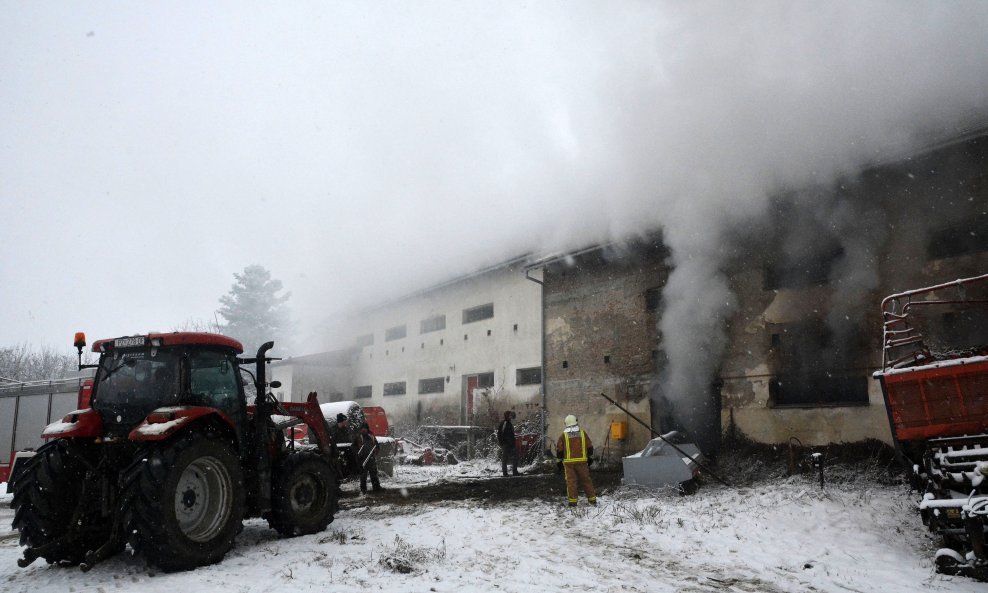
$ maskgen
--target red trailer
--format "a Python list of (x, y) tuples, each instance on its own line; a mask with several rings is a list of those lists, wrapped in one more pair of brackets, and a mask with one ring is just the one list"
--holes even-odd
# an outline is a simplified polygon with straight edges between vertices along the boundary
[(985, 544), (988, 512), (988, 274), (892, 295), (882, 301), (883, 331), (883, 369), (874, 375), (881, 383), (896, 451), (909, 470), (912, 485), (924, 494), (918, 506), (925, 524), (942, 538), (945, 546), (937, 552), (937, 569), (949, 574), (964, 574), (988, 581), (988, 548)]

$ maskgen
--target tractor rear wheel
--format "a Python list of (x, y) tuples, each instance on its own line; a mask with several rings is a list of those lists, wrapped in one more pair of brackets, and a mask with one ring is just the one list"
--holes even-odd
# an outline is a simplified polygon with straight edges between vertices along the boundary
[(332, 522), (338, 506), (335, 473), (329, 461), (322, 456), (309, 452), (299, 452), (288, 456), (280, 467), (275, 469), (272, 490), (272, 509), (267, 515), (268, 525), (284, 536), (306, 535), (322, 531)]
[(84, 486), (86, 471), (85, 461), (72, 455), (61, 440), (53, 440), (40, 447), (34, 456), (27, 460), (10, 485), (13, 496), (11, 507), (15, 511), (12, 526), (20, 531), (20, 544), (36, 548), (61, 540), (63, 542), (48, 549), (40, 556), (50, 563), (77, 564), (83, 561), (88, 548), (100, 546), (109, 534), (109, 528), (87, 516), (79, 516), (76, 537), (69, 533), (73, 518), (78, 509)]
[(192, 433), (150, 451), (129, 478), (129, 490), (131, 494), (130, 529), (132, 547), (141, 550), (149, 561), (168, 571), (185, 570), (218, 562), (232, 546), (235, 537), (241, 529), (245, 508), (244, 482), (238, 458), (230, 445), (211, 432)]

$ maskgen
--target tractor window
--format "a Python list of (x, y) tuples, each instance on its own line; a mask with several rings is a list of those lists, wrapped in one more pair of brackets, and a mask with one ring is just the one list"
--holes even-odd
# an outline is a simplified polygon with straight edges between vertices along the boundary
[(245, 406), (239, 385), (237, 367), (233, 357), (218, 351), (200, 350), (190, 353), (190, 389), (193, 400), (199, 405), (214, 407), (224, 412), (236, 424), (244, 413)]
[(158, 349), (118, 351), (102, 356), (97, 374), (93, 406), (107, 417), (124, 426), (130, 426), (139, 422), (152, 410), (159, 407), (177, 405), (180, 395), (178, 376), (179, 358), (174, 352)]

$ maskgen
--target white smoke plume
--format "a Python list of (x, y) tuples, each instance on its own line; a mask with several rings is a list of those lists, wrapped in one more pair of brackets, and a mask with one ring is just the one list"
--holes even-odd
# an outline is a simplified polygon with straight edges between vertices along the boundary
[[(693, 415), (693, 427), (713, 426), (712, 407), (706, 402), (726, 345), (725, 327), (736, 305), (724, 272), (738, 254), (729, 237), (764, 217), (770, 197), (790, 188), (827, 187), (843, 175), (852, 175), (868, 164), (906, 154), (936, 134), (959, 128), (988, 108), (988, 70), (982, 66), (988, 47), (988, 10), (981, 3), (843, 2), (817, 4), (758, 2), (663, 5), (666, 26), (656, 32), (654, 66), (648, 74), (652, 85), (637, 85), (641, 92), (626, 124), (631, 172), (619, 186), (635, 205), (621, 222), (633, 226), (632, 220), (658, 221), (672, 250), (673, 269), (664, 293), (665, 310), (660, 325), (668, 365), (660, 391), (681, 412)], [(849, 327), (860, 299), (877, 284), (877, 251), (883, 239), (883, 229), (861, 228), (872, 206), (839, 196), (804, 204), (825, 225), (843, 248), (843, 258), (832, 274), (837, 293), (830, 321), (836, 327)]]

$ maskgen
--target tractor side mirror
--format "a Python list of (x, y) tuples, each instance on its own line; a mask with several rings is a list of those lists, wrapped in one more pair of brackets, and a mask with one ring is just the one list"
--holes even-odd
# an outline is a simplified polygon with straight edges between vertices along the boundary
[(269, 384), (272, 389), (276, 389), (281, 387), (281, 385), (282, 385), (280, 381), (273, 381)]

